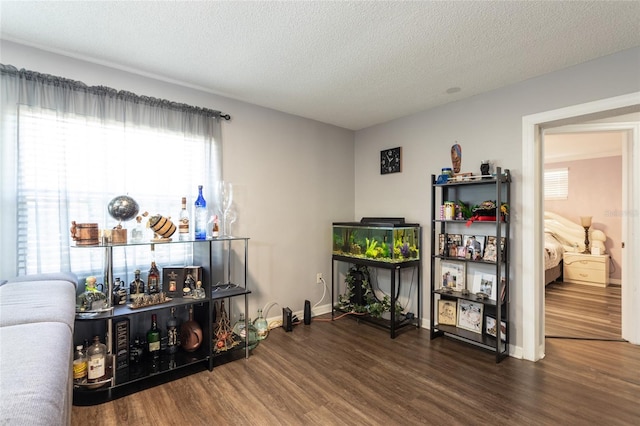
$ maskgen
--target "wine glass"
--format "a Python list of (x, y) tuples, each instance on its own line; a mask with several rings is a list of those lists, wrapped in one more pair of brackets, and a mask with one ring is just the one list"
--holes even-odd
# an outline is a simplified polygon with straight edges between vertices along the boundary
[(226, 226), (227, 220), (227, 216), (231, 207), (233, 200), (233, 188), (231, 183), (223, 180), (218, 182), (217, 188), (218, 198), (218, 204), (222, 218), (222, 236), (227, 236)]

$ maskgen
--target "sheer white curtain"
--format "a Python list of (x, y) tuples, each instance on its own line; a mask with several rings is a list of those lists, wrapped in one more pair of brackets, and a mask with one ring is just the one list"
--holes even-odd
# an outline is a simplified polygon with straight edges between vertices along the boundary
[[(207, 201), (213, 213), (214, 183), (220, 180), (221, 154), (219, 112), (136, 95), (103, 87), (89, 87), (79, 82), (0, 65), (2, 80), (2, 145), (0, 149), (2, 172), (2, 205), (0, 211), (1, 278), (43, 272), (71, 271), (79, 275), (100, 273), (103, 266), (101, 249), (73, 249), (69, 230), (71, 221), (98, 223), (100, 228), (113, 228), (118, 222), (107, 214), (107, 204), (116, 196), (126, 194), (138, 201), (140, 211), (178, 218), (182, 196), (194, 204), (198, 184), (204, 185)], [(148, 246), (113, 251), (119, 269), (113, 272), (127, 281), (135, 268), (148, 268), (150, 253)], [(156, 249), (156, 259), (167, 267), (173, 262), (184, 264), (190, 256), (189, 245), (174, 245)], [(136, 220), (122, 224), (128, 229), (134, 226)]]

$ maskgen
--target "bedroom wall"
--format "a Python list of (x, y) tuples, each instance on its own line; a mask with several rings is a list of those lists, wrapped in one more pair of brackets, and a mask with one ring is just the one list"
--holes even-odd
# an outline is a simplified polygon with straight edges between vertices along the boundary
[(602, 230), (607, 236), (605, 246), (612, 259), (610, 279), (612, 283), (620, 284), (621, 276), (621, 256), (622, 226), (620, 213), (622, 209), (622, 172), (622, 156), (549, 163), (545, 164), (545, 168), (569, 168), (569, 194), (567, 200), (545, 200), (545, 210), (551, 211), (579, 224), (581, 216), (593, 216), (593, 228)]
[[(326, 278), (331, 276), (331, 222), (352, 220), (354, 207), (354, 135), (352, 131), (230, 99), (148, 76), (143, 76), (2, 40), (0, 45), (1, 63), (82, 81), (89, 85), (103, 85), (136, 93), (223, 111), (233, 116), (230, 122), (222, 122), (223, 156), (223, 177), (234, 184), (234, 201), (237, 205), (239, 219), (234, 226), (234, 233), (249, 237), (249, 284), (253, 292), (250, 298), (250, 316), (268, 302), (276, 302), (282, 307), (288, 306), (294, 311), (301, 311), (307, 298), (313, 304), (322, 298), (323, 288), (316, 283), (316, 272), (322, 272)], [(8, 256), (3, 256), (0, 277), (6, 278), (15, 267)], [(275, 307), (268, 316), (281, 318), (281, 308)], [(2, 206), (13, 199), (3, 192)], [(15, 221), (8, 218), (0, 223), (10, 227)], [(3, 238), (11, 231), (2, 228)], [(327, 297), (320, 306), (330, 303)]]

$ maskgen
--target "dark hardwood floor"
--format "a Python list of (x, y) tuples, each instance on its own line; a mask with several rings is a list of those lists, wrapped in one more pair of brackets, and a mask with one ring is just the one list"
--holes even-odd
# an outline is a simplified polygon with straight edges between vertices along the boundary
[(625, 342), (561, 339), (546, 339), (546, 358), (535, 363), (510, 357), (496, 365), (494, 355), (450, 338), (429, 339), (429, 330), (411, 328), (392, 340), (386, 331), (349, 318), (331, 322), (312, 321), (311, 325), (296, 325), (292, 333), (276, 328), (253, 352), (250, 358), (233, 362), (96, 406), (73, 408), (72, 425), (353, 425), (587, 425), (636, 425), (640, 417), (640, 348)]
[(560, 282), (553, 282), (546, 287), (545, 298), (545, 333), (547, 337), (591, 338), (596, 339), (621, 339), (621, 287), (612, 285), (607, 287), (600, 287)]

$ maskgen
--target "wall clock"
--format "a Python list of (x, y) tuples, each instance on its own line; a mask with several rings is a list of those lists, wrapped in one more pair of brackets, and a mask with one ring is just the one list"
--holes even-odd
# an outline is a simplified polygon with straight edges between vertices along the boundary
[(380, 173), (383, 174), (394, 173), (401, 172), (401, 146), (396, 148), (387, 149), (380, 151)]

